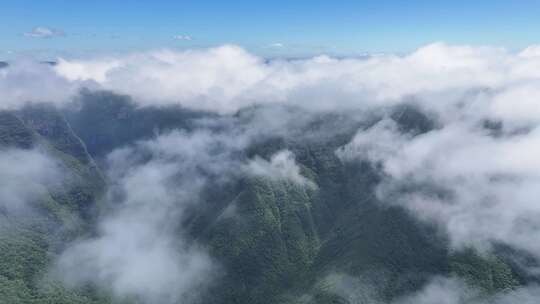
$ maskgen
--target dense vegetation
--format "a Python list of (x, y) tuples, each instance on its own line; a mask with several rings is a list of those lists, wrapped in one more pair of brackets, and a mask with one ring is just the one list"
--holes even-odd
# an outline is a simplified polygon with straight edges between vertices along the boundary
[[(208, 247), (211, 254), (224, 268), (223, 275), (201, 301), (208, 303), (345, 303), (349, 300), (332, 288), (341, 276), (362, 278), (367, 286), (371, 286), (370, 297), (382, 301), (388, 301), (421, 288), (434, 275), (461, 277), (487, 294), (513, 288), (535, 278), (524, 277), (504, 248), (485, 254), (469, 249), (458, 251), (451, 250), (447, 240), (435, 227), (418, 221), (403, 209), (381, 205), (372, 192), (380, 177), (376, 168), (367, 163), (345, 164), (333, 153), (338, 147), (348, 142), (356, 129), (366, 122), (353, 122), (339, 125), (335, 116), (313, 118), (310, 125), (297, 132), (306, 136), (265, 138), (245, 151), (247, 157), (255, 155), (266, 157), (285, 147), (294, 152), (303, 174), (316, 184), (316, 188), (300, 187), (294, 183), (260, 178), (241, 178), (224, 187), (209, 190), (203, 203), (191, 209), (184, 225), (190, 236)], [(34, 105), (21, 110), (0, 112), (0, 149), (40, 147), (60, 162), (71, 176), (61, 187), (55, 187), (35, 205), (38, 211), (29, 218), (14, 217), (0, 211), (0, 304), (33, 303), (111, 303), (114, 299), (105, 291), (98, 291), (93, 286), (77, 289), (67, 289), (48, 275), (51, 263), (65, 244), (85, 234), (92, 234), (97, 212), (107, 183), (97, 164), (112, 150), (152, 136), (165, 130), (194, 128), (193, 121), (210, 114), (192, 112), (179, 108), (136, 108), (128, 98), (105, 92), (83, 92), (80, 99), (69, 109), (60, 111), (44, 105)], [(399, 109), (393, 117), (401, 127), (413, 133), (421, 133), (435, 127), (434, 123), (413, 109)], [(335, 131), (331, 136), (316, 136), (317, 141), (307, 136), (327, 129)], [(221, 216), (224, 210), (233, 206), (238, 218)]]

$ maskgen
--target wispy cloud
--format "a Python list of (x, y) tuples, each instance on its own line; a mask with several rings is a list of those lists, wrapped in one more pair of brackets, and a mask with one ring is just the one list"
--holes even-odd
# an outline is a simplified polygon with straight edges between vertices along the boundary
[(61, 170), (57, 163), (42, 152), (38, 150), (27, 150), (14, 149), (10, 150), (0, 150), (0, 178), (2, 181), (0, 188), (0, 211), (9, 213), (28, 212), (27, 208), (29, 204), (47, 193), (47, 186), (53, 184), (61, 179)]
[(249, 162), (245, 168), (248, 173), (254, 175), (268, 178), (272, 180), (284, 180), (293, 182), (300, 185), (307, 186), (314, 189), (316, 186), (313, 182), (303, 176), (302, 176), (300, 168), (296, 162), (294, 154), (288, 150), (282, 150), (273, 155), (269, 161), (259, 157), (256, 157)]
[(282, 48), (286, 46), (282, 43), (273, 43), (268, 46), (271, 48)]
[[(118, 298), (135, 297), (142, 303), (188, 303), (200, 293), (194, 290), (202, 290), (211, 280), (216, 273), (216, 266), (204, 248), (200, 247), (177, 235), (179, 227), (177, 225), (183, 217), (184, 212), (189, 205), (198, 202), (208, 180), (198, 172), (201, 166), (221, 172), (227, 166), (224, 158), (213, 163), (209, 161), (215, 155), (203, 155), (202, 151), (210, 151), (209, 147), (217, 145), (216, 138), (206, 133), (187, 135), (180, 132), (174, 132), (170, 134), (164, 134), (153, 140), (142, 142), (133, 147), (116, 150), (108, 156), (110, 164), (109, 176), (117, 182), (110, 189), (105, 202), (116, 206), (116, 211), (110, 215), (102, 218), (98, 225), (99, 234), (95, 237), (81, 240), (66, 248), (60, 257), (53, 274), (58, 275), (70, 286), (83, 286), (88, 282), (95, 283), (104, 288), (110, 288)], [(140, 161), (142, 155), (153, 155), (149, 161)], [(116, 197), (120, 192), (121, 198)]]
[(193, 37), (189, 35), (176, 35), (172, 37), (174, 38), (172, 39), (185, 41), (189, 41), (193, 40)]
[(29, 32), (24, 33), (25, 38), (26, 37), (35, 38), (49, 38), (60, 37), (65, 36), (65, 32), (61, 30), (49, 28), (47, 27), (40, 26), (34, 28)]

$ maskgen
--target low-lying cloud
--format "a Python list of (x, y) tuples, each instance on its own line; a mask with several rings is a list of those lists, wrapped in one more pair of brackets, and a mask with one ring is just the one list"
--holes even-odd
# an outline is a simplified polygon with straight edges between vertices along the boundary
[(57, 104), (64, 104), (70, 101), (70, 99), (78, 93), (81, 83), (75, 83), (70, 81), (64, 77), (57, 74), (50, 66), (30, 61), (17, 61), (0, 70), (0, 110), (11, 109), (17, 109), (29, 102), (49, 102)]
[(260, 177), (314, 187), (314, 183), (303, 177), (292, 153), (287, 150), (278, 151), (268, 161), (256, 156), (250, 160), (242, 153), (259, 135), (269, 131), (257, 128), (255, 123), (243, 128), (237, 121), (217, 120), (199, 121), (199, 129), (191, 132), (175, 131), (161, 134), (152, 139), (138, 142), (132, 146), (118, 149), (109, 154), (107, 161), (108, 175), (113, 184), (106, 197), (107, 211), (99, 222), (97, 236), (75, 242), (62, 253), (53, 272), (67, 284), (75, 287), (90, 283), (110, 290), (119, 298), (135, 298), (147, 303), (188, 303), (204, 293), (207, 287), (220, 275), (220, 264), (213, 260), (203, 246), (190, 240), (183, 230), (181, 224), (188, 208), (202, 202), (204, 193), (210, 186), (226, 184), (244, 177)]
[(28, 211), (34, 202), (42, 199), (48, 192), (48, 188), (58, 183), (61, 179), (61, 170), (58, 164), (44, 153), (38, 150), (7, 149), (9, 150), (0, 150), (0, 213), (15, 214), (20, 214)]
[(411, 295), (401, 298), (392, 304), (429, 304), (433, 303), (450, 304), (460, 304), (464, 303), (477, 304), (513, 304), (517, 303), (530, 304), (536, 303), (540, 292), (540, 288), (537, 286), (522, 287), (511, 290), (507, 290), (497, 294), (491, 295), (479, 292), (478, 290), (471, 289), (468, 285), (456, 278), (445, 278), (439, 277), (432, 280), (421, 290)]
[[(122, 172), (117, 187), (112, 190), (120, 193), (109, 193), (111, 203), (118, 204), (117, 209), (100, 221), (98, 237), (80, 241), (69, 247), (59, 258), (57, 271), (68, 285), (80, 285), (91, 282), (107, 290), (111, 289), (117, 297), (139, 299), (146, 303), (168, 303), (187, 302), (198, 295), (195, 291), (212, 278), (213, 265), (211, 259), (203, 249), (191, 244), (175, 234), (175, 223), (193, 194), (181, 187), (177, 190), (172, 186), (171, 181), (177, 172), (175, 165), (157, 161), (127, 169), (127, 172)], [(116, 195), (121, 197), (114, 201)]]
[[(114, 152), (110, 156), (109, 174), (116, 183), (106, 198), (114, 212), (101, 219), (98, 237), (82, 240), (66, 250), (58, 264), (67, 281), (78, 283), (91, 282), (108, 286), (120, 296), (136, 296), (147, 302), (173, 303), (180, 300), (215, 272), (216, 266), (204, 248), (174, 234), (187, 206), (196, 203), (208, 182), (224, 182), (241, 174), (247, 174), (311, 185), (290, 151), (283, 150), (266, 159), (257, 156), (246, 160), (241, 153), (261, 134), (290, 134), (295, 120), (280, 115), (272, 106), (283, 105), (306, 112), (342, 112), (383, 113), (394, 106), (411, 105), (435, 122), (433, 128), (424, 132), (410, 132), (390, 116), (360, 129), (351, 140), (335, 152), (344, 163), (361, 161), (371, 163), (381, 176), (376, 195), (382, 203), (402, 206), (420, 219), (437, 224), (448, 235), (452, 248), (472, 247), (488, 251), (494, 243), (505, 243), (540, 257), (540, 205), (537, 200), (540, 195), (540, 106), (540, 52), (537, 46), (515, 53), (501, 48), (458, 46), (435, 43), (404, 56), (384, 55), (359, 59), (322, 56), (297, 60), (266, 60), (235, 46), (228, 45), (215, 48), (183, 51), (165, 50), (86, 60), (60, 59), (55, 67), (18, 62), (0, 71), (0, 108), (16, 108), (28, 101), (51, 101), (61, 104), (69, 102), (82, 86), (128, 94), (141, 106), (179, 104), (187, 108), (231, 115), (200, 122), (195, 132), (174, 131)], [(456, 280), (442, 279), (427, 286), (425, 290), (402, 303), (426, 303), (450, 290), (457, 292), (444, 296), (448, 303), (459, 303), (470, 293)], [(268, 110), (244, 126), (240, 122), (245, 118), (241, 111), (259, 106), (268, 106)], [(534, 289), (521, 289), (501, 295), (498, 303), (507, 303), (507, 297), (521, 298), (536, 294)], [(157, 261), (155, 266), (140, 262), (147, 260)], [(18, 192), (0, 191), (2, 196)]]
[(505, 134), (505, 125), (500, 131), (487, 128), (475, 119), (464, 119), (454, 121), (421, 135), (414, 136), (400, 132), (392, 121), (384, 120), (365, 130), (360, 130), (351, 142), (336, 152), (345, 162), (355, 158), (381, 165), (383, 172), (383, 180), (378, 189), (379, 199), (406, 207), (421, 218), (441, 224), (449, 234), (452, 244), (457, 247), (475, 246), (484, 249), (494, 242), (510, 244), (540, 256), (537, 220), (540, 210), (537, 199), (540, 187), (540, 163), (537, 157), (540, 145), (540, 133), (537, 126), (529, 125), (529, 129), (516, 132), (512, 128)]
[[(537, 195), (537, 130), (540, 120), (537, 104), (540, 93), (536, 88), (540, 82), (540, 54), (537, 47), (530, 47), (518, 53), (491, 47), (452, 46), (437, 42), (404, 56), (384, 55), (358, 59), (339, 59), (323, 56), (298, 60), (264, 60), (236, 46), (227, 45), (215, 48), (183, 51), (167, 50), (88, 60), (60, 59), (55, 67), (25, 64), (15, 64), (0, 71), (3, 107), (17, 107), (22, 101), (43, 100), (66, 102), (84, 85), (132, 95), (140, 105), (180, 104), (188, 108), (224, 113), (231, 113), (253, 105), (280, 104), (320, 111), (360, 110), (366, 112), (405, 103), (413, 104), (440, 125), (436, 129), (421, 135), (403, 133), (392, 120), (386, 119), (367, 130), (360, 130), (351, 142), (337, 152), (345, 162), (359, 157), (382, 165), (386, 178), (378, 193), (383, 199), (404, 183), (423, 184), (428, 183), (440, 187), (447, 196), (414, 192), (400, 198), (406, 206), (423, 218), (435, 219), (448, 229), (456, 246), (497, 241), (509, 242), (531, 250), (537, 250), (527, 235), (534, 235), (534, 215), (539, 211), (533, 198)], [(299, 181), (295, 166), (280, 166), (278, 158), (269, 160), (255, 159), (247, 166), (253, 171), (265, 172)], [(286, 130), (267, 118), (259, 128)]]
[(187, 134), (179, 132), (172, 132), (148, 141), (140, 142), (136, 146), (117, 150), (110, 154), (108, 159), (109, 167), (108, 175), (114, 183), (107, 196), (108, 207), (112, 209), (99, 221), (98, 237), (81, 240), (69, 247), (59, 258), (55, 272), (60, 275), (67, 284), (78, 286), (89, 282), (113, 291), (119, 298), (135, 298), (147, 303), (187, 303), (202, 295), (205, 289), (216, 275), (217, 267), (203, 247), (190, 242), (183, 236), (179, 226), (187, 207), (199, 202), (202, 189), (208, 181), (206, 174), (210, 172), (219, 174), (229, 163), (217, 153), (215, 161), (211, 161), (210, 149), (220, 141), (208, 133)]
[[(56, 70), (58, 74), (69, 79), (93, 79), (104, 88), (136, 96), (141, 103), (179, 103), (190, 108), (229, 113), (253, 104), (295, 104), (310, 109), (362, 108), (400, 103), (406, 98), (413, 98), (430, 108), (442, 110), (468, 95), (467, 107), (479, 105), (490, 95), (504, 99), (506, 94), (523, 94), (524, 87), (533, 87), (540, 77), (540, 56), (530, 48), (520, 53), (514, 53), (503, 49), (486, 47), (453, 46), (439, 43), (423, 47), (406, 56), (383, 55), (359, 59), (338, 59), (326, 56), (321, 56), (299, 60), (276, 60), (268, 61), (247, 52), (240, 47), (228, 45), (209, 49), (178, 52), (169, 50), (135, 54), (111, 59), (95, 60), (60, 60)], [(482, 112), (477, 114), (504, 115), (502, 103), (489, 101), (476, 109)], [(536, 111), (525, 99), (520, 104), (521, 112)], [(116, 62), (112, 66), (105, 63)]]
[(296, 163), (294, 154), (288, 150), (281, 150), (271, 156), (270, 160), (266, 160), (258, 156), (248, 162), (248, 163), (245, 167), (246, 172), (252, 175), (270, 179), (276, 181), (287, 181), (295, 183), (299, 185), (314, 188), (315, 184), (301, 174), (299, 165)]
[[(238, 133), (237, 129), (216, 131), (206, 128), (203, 123), (201, 130), (188, 133), (179, 131), (162, 134), (153, 139), (139, 142), (132, 146), (113, 151), (108, 157), (108, 175), (113, 184), (106, 199), (109, 210), (99, 222), (97, 237), (80, 240), (67, 248), (59, 258), (54, 272), (69, 285), (76, 286), (92, 283), (111, 291), (120, 298), (135, 298), (147, 303), (188, 303), (203, 295), (206, 289), (219, 275), (220, 264), (213, 260), (202, 245), (192, 242), (182, 229), (181, 223), (188, 208), (201, 202), (203, 193), (208, 185), (220, 185), (240, 176), (242, 168), (246, 166), (246, 161), (236, 155), (245, 148), (250, 139), (250, 133)], [(287, 157), (286, 162), (295, 162)]]

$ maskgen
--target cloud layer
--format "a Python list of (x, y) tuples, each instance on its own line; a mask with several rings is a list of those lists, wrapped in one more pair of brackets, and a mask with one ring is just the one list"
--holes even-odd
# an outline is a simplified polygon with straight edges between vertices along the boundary
[[(298, 60), (266, 60), (249, 53), (239, 47), (230, 45), (207, 49), (180, 51), (165, 50), (83, 60), (60, 58), (52, 71), (39, 71), (15, 65), (2, 71), (0, 75), (0, 86), (4, 87), (2, 106), (30, 100), (50, 100), (60, 102), (76, 93), (77, 88), (90, 85), (131, 95), (142, 105), (169, 104), (181, 104), (189, 108), (228, 113), (256, 104), (284, 104), (301, 106), (307, 109), (326, 110), (379, 107), (398, 104), (406, 100), (411, 100), (442, 113), (460, 101), (464, 104), (469, 115), (485, 115), (512, 120), (538, 121), (540, 115), (534, 105), (534, 96), (538, 95), (537, 84), (540, 78), (540, 54), (534, 46), (517, 53), (498, 48), (484, 47), (454, 46), (438, 43), (423, 47), (406, 56), (383, 55), (357, 59), (351, 58), (339, 59), (323, 56)], [(34, 88), (39, 83), (49, 84), (45, 90)], [(512, 102), (512, 111), (506, 110)]]
[[(531, 47), (517, 54), (502, 49), (482, 47), (454, 46), (439, 43), (426, 46), (406, 56), (383, 55), (361, 59), (339, 59), (323, 56), (301, 60), (274, 60), (269, 62), (235, 46), (225, 46), (209, 49), (178, 52), (167, 50), (129, 55), (124, 57), (85, 61), (77, 60), (60, 60), (56, 70), (59, 75), (71, 80), (94, 80), (104, 88), (136, 96), (141, 103), (182, 103), (185, 107), (228, 113), (253, 104), (296, 104), (312, 109), (361, 108), (397, 104), (410, 97), (441, 111), (466, 95), (476, 100), (468, 106), (477, 106), (482, 113), (501, 117), (505, 115), (505, 99), (512, 99), (514, 95), (529, 96), (535, 92), (535, 85), (540, 77), (540, 55)], [(531, 119), (538, 118), (529, 98), (521, 100), (515, 110)], [(481, 102), (486, 102), (485, 107), (480, 107)]]
[[(58, 264), (68, 281), (79, 283), (91, 282), (110, 286), (118, 295), (139, 297), (147, 302), (173, 303), (183, 299), (190, 290), (212, 275), (216, 268), (203, 248), (173, 234), (187, 207), (197, 202), (205, 186), (212, 182), (223, 182), (244, 173), (308, 185), (312, 183), (303, 176), (293, 154), (287, 150), (279, 151), (267, 160), (259, 157), (246, 160), (239, 156), (249, 143), (263, 134), (286, 134), (303, 121), (302, 114), (293, 119), (270, 106), (281, 105), (307, 112), (382, 112), (383, 119), (359, 130), (350, 142), (335, 152), (343, 162), (369, 162), (380, 172), (381, 180), (376, 194), (382, 203), (402, 206), (420, 219), (437, 224), (449, 237), (453, 248), (473, 247), (488, 251), (493, 243), (506, 243), (540, 257), (540, 205), (537, 200), (540, 195), (540, 89), (540, 52), (537, 46), (515, 53), (500, 48), (458, 46), (435, 43), (405, 56), (385, 55), (360, 59), (339, 59), (323, 56), (298, 60), (265, 60), (233, 45), (180, 52), (167, 50), (88, 60), (60, 59), (55, 67), (18, 63), (0, 71), (1, 108), (16, 108), (27, 101), (53, 101), (61, 104), (69, 101), (82, 86), (130, 94), (140, 106), (179, 104), (187, 108), (229, 114), (260, 104), (270, 108), (242, 126), (243, 113), (199, 122), (201, 129), (192, 133), (172, 132), (111, 153), (109, 174), (116, 183), (108, 195), (108, 201), (115, 211), (101, 220), (98, 237), (79, 241), (65, 252)], [(413, 105), (434, 122), (434, 128), (423, 132), (406, 131), (394, 118), (384, 114), (389, 107)], [(403, 302), (427, 303), (447, 291), (458, 291), (445, 297), (448, 303), (459, 303), (466, 293), (459, 282), (445, 279), (429, 284), (423, 292)], [(525, 297), (536, 290), (519, 290), (512, 294), (501, 295), (500, 303), (506, 303), (506, 296)], [(161, 262), (151, 267), (141, 262), (149, 259)]]
[(76, 95), (82, 83), (75, 83), (70, 81), (64, 77), (59, 75), (49, 66), (29, 61), (18, 61), (10, 64), (7, 68), (0, 69), (0, 110), (11, 109), (16, 109), (22, 107), (25, 103), (34, 101), (41, 102), (50, 102), (58, 104), (64, 104), (68, 102), (70, 98)]
[[(539, 163), (535, 160), (538, 150), (540, 115), (537, 104), (540, 97), (540, 53), (537, 47), (530, 47), (518, 53), (490, 47), (451, 46), (436, 42), (405, 56), (384, 55), (362, 59), (338, 59), (322, 56), (300, 60), (280, 60), (266, 61), (235, 46), (177, 52), (168, 50), (89, 60), (72, 60), (60, 59), (55, 67), (18, 63), (0, 71), (2, 107), (16, 107), (27, 100), (52, 100), (60, 103), (68, 101), (83, 85), (132, 95), (140, 105), (157, 105), (179, 103), (188, 108), (227, 113), (258, 104), (297, 106), (308, 110), (325, 111), (360, 110), (366, 112), (406, 103), (415, 105), (438, 123), (438, 128), (422, 135), (403, 133), (391, 119), (385, 119), (367, 130), (360, 130), (351, 142), (337, 152), (344, 161), (353, 161), (358, 158), (381, 164), (387, 178), (380, 188), (380, 198), (390, 197), (406, 183), (418, 185), (429, 183), (447, 195), (442, 197), (437, 193), (409, 193), (402, 203), (422, 217), (438, 221), (449, 231), (456, 246), (497, 241), (509, 242), (534, 251), (531, 238), (534, 233), (533, 217), (540, 210), (533, 199), (537, 193)], [(284, 153), (268, 161), (255, 159), (247, 166), (253, 172), (265, 172), (300, 181), (298, 170)], [(272, 129), (287, 132), (280, 125), (281, 120), (262, 116), (256, 130)]]

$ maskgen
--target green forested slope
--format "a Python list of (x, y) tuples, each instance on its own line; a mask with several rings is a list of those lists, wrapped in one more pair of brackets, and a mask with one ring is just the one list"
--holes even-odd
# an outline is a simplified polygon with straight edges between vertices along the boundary
[(98, 200), (104, 189), (105, 182), (79, 139), (74, 134), (59, 114), (52, 109), (33, 109), (16, 112), (0, 111), (0, 149), (38, 149), (56, 160), (69, 177), (60, 184), (48, 189), (47, 193), (22, 214), (13, 214), (0, 210), (0, 304), (29, 303), (98, 303), (78, 291), (69, 291), (46, 276), (56, 253), (69, 241), (80, 235), (89, 231), (89, 216), (94, 201)]
[[(340, 146), (348, 142), (359, 124), (351, 124), (347, 130), (334, 121), (337, 117), (319, 117), (298, 133), (306, 136), (267, 138), (253, 145), (244, 153), (246, 158), (256, 155), (266, 158), (281, 149), (289, 149), (295, 154), (303, 175), (314, 183), (316, 187), (301, 186), (287, 181), (279, 181), (256, 177), (246, 177), (226, 185), (209, 190), (203, 203), (192, 210), (185, 224), (191, 238), (206, 246), (213, 258), (220, 263), (220, 273), (202, 302), (209, 303), (347, 303), (347, 298), (336, 290), (336, 277), (345, 276), (360, 278), (370, 290), (366, 297), (387, 301), (419, 289), (434, 275), (457, 276), (488, 294), (525, 283), (517, 268), (508, 257), (495, 251), (486, 257), (472, 250), (452, 251), (444, 236), (434, 227), (418, 221), (403, 209), (380, 204), (372, 191), (380, 178), (376, 169), (366, 163), (344, 164), (333, 152)], [(182, 110), (137, 109), (126, 98), (101, 92), (95, 99), (85, 96), (80, 111), (72, 109), (63, 113), (42, 105), (32, 106), (16, 112), (0, 111), (0, 149), (27, 149), (38, 148), (60, 162), (70, 177), (58, 187), (48, 189), (47, 194), (35, 205), (39, 212), (29, 220), (0, 212), (0, 304), (27, 303), (112, 303), (110, 297), (91, 287), (77, 290), (67, 290), (51, 279), (44, 279), (55, 256), (66, 243), (82, 235), (93, 233), (99, 200), (107, 183), (91, 157), (101, 158), (113, 149), (153, 135), (156, 130), (193, 127), (192, 118), (201, 118), (201, 113), (188, 113)], [(419, 113), (404, 109), (393, 116), (402, 128), (419, 134), (435, 126)], [(334, 135), (325, 137), (307, 136), (325, 128), (332, 129)]]

